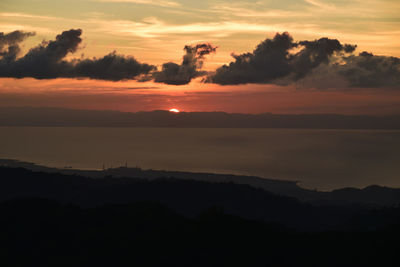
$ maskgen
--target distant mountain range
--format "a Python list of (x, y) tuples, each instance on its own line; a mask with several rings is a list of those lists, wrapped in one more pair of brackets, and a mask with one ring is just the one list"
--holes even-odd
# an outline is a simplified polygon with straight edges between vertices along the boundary
[(177, 113), (161, 110), (146, 112), (128, 113), (130, 112), (90, 110), (80, 110), (57, 108), (12, 107), (11, 107), (0, 107), (0, 126), (47, 126), (90, 127), (160, 127), (205, 128), (298, 128), (323, 129), (400, 129), (400, 115), (384, 116), (350, 115), (326, 114), (309, 114), (291, 115), (266, 113), (260, 114), (242, 114), (219, 112), (183, 112)]

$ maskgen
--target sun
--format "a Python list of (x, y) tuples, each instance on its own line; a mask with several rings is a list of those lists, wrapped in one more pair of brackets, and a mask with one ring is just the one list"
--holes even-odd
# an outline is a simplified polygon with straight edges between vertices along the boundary
[(175, 113), (179, 113), (180, 111), (179, 110), (175, 108), (171, 108), (170, 110), (169, 108), (169, 111)]

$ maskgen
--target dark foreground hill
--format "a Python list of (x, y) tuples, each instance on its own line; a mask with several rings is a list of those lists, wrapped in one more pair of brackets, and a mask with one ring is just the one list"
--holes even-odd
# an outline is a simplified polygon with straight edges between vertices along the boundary
[[(22, 168), (8, 168), (0, 167), (0, 201), (27, 198), (42, 198), (55, 200), (66, 204), (70, 203), (85, 207), (95, 207), (110, 203), (121, 204), (136, 202), (157, 202), (184, 216), (192, 218), (211, 207), (220, 207), (225, 213), (251, 220), (258, 220), (271, 223), (277, 223), (286, 227), (309, 231), (316, 231), (332, 229), (351, 229), (355, 228), (359, 230), (376, 229), (397, 222), (398, 216), (396, 206), (386, 207), (385, 213), (374, 213), (377, 209), (366, 206), (352, 205), (330, 205), (325, 204), (315, 205), (290, 197), (279, 195), (247, 185), (242, 185), (231, 183), (213, 183), (200, 181), (176, 179), (171, 177), (148, 180), (136, 178), (116, 178), (110, 177), (94, 179), (77, 175), (68, 175), (56, 173), (33, 172)], [(359, 218), (365, 218), (364, 222)]]
[(77, 175), (37, 172), (19, 168), (1, 168), (0, 173), (0, 258), (3, 266), (285, 266), (399, 266), (400, 260), (397, 255), (400, 235), (400, 207), (373, 209), (356, 207), (314, 206), (289, 197), (280, 196), (249, 186), (230, 183), (212, 183), (168, 178), (151, 180), (128, 178), (89, 178)]
[(196, 266), (257, 266), (306, 267), (315, 266), (334, 267), (347, 266), (351, 267), (366, 266), (399, 266), (400, 262), (398, 256), (399, 224), (374, 231), (354, 232), (345, 231), (309, 233), (297, 232), (264, 222), (247, 220), (225, 214), (216, 208), (206, 210), (194, 218), (186, 218), (157, 203), (144, 202), (125, 204), (102, 205), (95, 208), (86, 209), (73, 205), (62, 205), (56, 202), (42, 199), (26, 199), (0, 203), (0, 211), (3, 217), (0, 221), (0, 255), (3, 266), (94, 266), (98, 267), (107, 266), (163, 266), (185, 267)]
[(0, 126), (52, 126), (85, 127), (169, 127), (192, 128), (299, 128), (322, 129), (400, 129), (400, 115), (385, 116), (349, 115), (327, 114), (307, 114), (293, 115), (262, 113), (264, 114), (237, 114), (221, 112), (186, 112), (174, 113), (163, 110), (136, 113), (113, 111), (85, 110), (78, 110), (58, 108), (9, 107), (0, 107)]

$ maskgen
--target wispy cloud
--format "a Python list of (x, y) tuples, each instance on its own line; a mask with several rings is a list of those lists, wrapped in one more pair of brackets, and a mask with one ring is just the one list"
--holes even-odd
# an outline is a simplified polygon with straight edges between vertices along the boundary
[(254, 17), (263, 18), (279, 18), (298, 17), (311, 16), (312, 14), (304, 12), (298, 12), (283, 10), (270, 10), (272, 9), (264, 10), (256, 10), (243, 7), (223, 5), (218, 5), (213, 8), (213, 12), (231, 16), (251, 18), (256, 18)]
[(5, 32), (9, 32), (17, 30), (28, 31), (33, 31), (39, 33), (51, 33), (55, 32), (55, 31), (45, 27), (37, 27), (28, 25), (18, 24), (4, 24), (0, 23), (0, 28)]
[(326, 9), (334, 9), (335, 7), (336, 6), (331, 3), (327, 3), (317, 0), (303, 0), (306, 2), (311, 5), (321, 8)]
[(52, 20), (57, 19), (56, 17), (48, 16), (36, 15), (24, 13), (15, 13), (9, 12), (11, 13), (6, 12), (2, 12), (0, 15), (1, 17), (16, 18), (22, 18), (33, 19), (48, 20)]
[(277, 24), (273, 25), (269, 24), (255, 23), (243, 21), (231, 21), (211, 22), (201, 23), (173, 24), (167, 23), (154, 17), (151, 17), (139, 22), (127, 20), (116, 20), (112, 21), (96, 20), (90, 20), (91, 23), (98, 25), (98, 30), (112, 34), (123, 35), (129, 35), (138, 36), (144, 38), (156, 38), (172, 34), (183, 35), (187, 34), (192, 35), (204, 34), (213, 37), (226, 37), (235, 33), (261, 33), (285, 31), (289, 30), (290, 31), (295, 29), (298, 32), (313, 33), (312, 29), (316, 25), (310, 24), (303, 24), (300, 26), (294, 23), (282, 24)]
[(162, 0), (93, 0), (91, 1), (102, 2), (121, 3), (128, 3), (141, 4), (158, 6), (165, 7), (177, 7), (181, 5), (180, 3), (172, 1)]

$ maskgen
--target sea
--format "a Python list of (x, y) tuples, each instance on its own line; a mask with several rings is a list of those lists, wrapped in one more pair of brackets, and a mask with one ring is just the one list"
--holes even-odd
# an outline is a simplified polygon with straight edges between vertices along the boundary
[(113, 168), (121, 166), (138, 167), (145, 169), (219, 173), (256, 176), (273, 179), (298, 181), (299, 185), (305, 188), (323, 190), (330, 190), (338, 188), (353, 187), (363, 188), (370, 185), (379, 185), (400, 188), (400, 131), (372, 130), (327, 130), (305, 129), (258, 129), (228, 128), (146, 128), (48, 127), (0, 127), (0, 159), (15, 159), (52, 167), (63, 168), (92, 169)]

